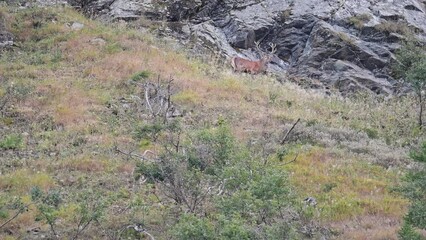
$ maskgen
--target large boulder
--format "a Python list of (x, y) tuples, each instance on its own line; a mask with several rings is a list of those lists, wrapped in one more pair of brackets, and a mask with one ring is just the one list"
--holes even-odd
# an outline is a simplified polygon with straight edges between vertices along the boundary
[(420, 0), (303, 0), (147, 0), (68, 0), (73, 4), (98, 17), (111, 20), (118, 19), (130, 20), (142, 17), (157, 21), (168, 21), (171, 27), (167, 31), (181, 40), (184, 44), (193, 43), (192, 48), (200, 50), (204, 55), (206, 51), (227, 58), (234, 55), (238, 55), (252, 59), (258, 58), (259, 54), (254, 49), (255, 41), (259, 41), (262, 51), (268, 51), (268, 43), (272, 42), (277, 45), (276, 56), (268, 68), (276, 74), (286, 76), (288, 75), (321, 83), (328, 88), (335, 88), (346, 94), (360, 90), (368, 90), (380, 94), (393, 94), (397, 89), (396, 82), (390, 75), (390, 66), (394, 59), (393, 53), (399, 46), (399, 41), (405, 38), (406, 33), (413, 31), (417, 34), (418, 39), (426, 41), (426, 23), (425, 4)]
[(326, 85), (333, 86), (344, 93), (352, 92), (361, 89), (368, 89), (379, 94), (391, 94), (393, 89), (392, 84), (396, 82), (387, 74), (387, 66), (392, 56), (390, 51), (378, 43), (365, 42), (341, 29), (332, 26), (324, 21), (318, 20), (312, 30), (310, 36), (306, 43), (302, 53), (298, 56), (293, 69), (294, 74), (302, 75), (317, 79)]
[(13, 35), (9, 32), (0, 30), (0, 49), (5, 47), (12, 46), (14, 42), (13, 41)]
[(6, 30), (5, 24), (5, 20), (0, 11), (0, 49), (11, 46), (14, 44), (14, 38), (13, 34), (12, 34)]

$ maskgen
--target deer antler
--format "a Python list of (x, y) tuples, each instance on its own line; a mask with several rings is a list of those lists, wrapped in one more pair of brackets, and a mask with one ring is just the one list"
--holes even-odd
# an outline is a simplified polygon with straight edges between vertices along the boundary
[(272, 54), (276, 53), (277, 50), (276, 45), (277, 44), (271, 43), (267, 44), (271, 47), (271, 51), (270, 54)]
[(256, 41), (254, 42), (255, 44), (256, 49), (260, 52), (262, 52), (262, 50), (260, 48), (260, 41)]

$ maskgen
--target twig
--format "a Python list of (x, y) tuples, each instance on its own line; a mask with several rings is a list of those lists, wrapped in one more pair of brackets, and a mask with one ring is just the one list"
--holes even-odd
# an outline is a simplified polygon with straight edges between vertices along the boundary
[(78, 239), (78, 237), (90, 224), (93, 220), (93, 218), (92, 218), (83, 225), (84, 218), (82, 217), (80, 220), (79, 225), (78, 223), (77, 231), (73, 238), (71, 239), (74, 240)]
[(171, 86), (174, 80), (172, 77), (173, 76), (170, 76), (170, 80), (168, 81), (167, 88), (167, 93), (166, 98), (167, 102), (164, 118), (164, 123), (168, 122), (167, 121), (168, 113), (171, 107), (172, 107), (171, 100)]
[(143, 154), (142, 155), (131, 153), (133, 152), (128, 153), (121, 150), (117, 147), (115, 145), (114, 149), (119, 153), (126, 155), (126, 156), (139, 158), (143, 160), (146, 160), (145, 156), (149, 153), (153, 155), (155, 155), (155, 153), (153, 151), (149, 150), (145, 150)]
[(6, 225), (10, 222), (14, 220), (16, 218), (28, 208), (31, 204), (29, 204), (19, 209), (16, 214), (4, 223), (0, 225), (0, 229)]
[(151, 240), (155, 240), (155, 239), (152, 234), (151, 234), (144, 229), (141, 224), (134, 224), (132, 225), (128, 225), (123, 227), (119, 232), (117, 240), (118, 239), (122, 238), (121, 237), (122, 232), (126, 229), (134, 229), (136, 232), (143, 233), (149, 236)]
[(96, 223), (102, 231), (108, 238), (112, 240), (116, 240), (117, 239), (114, 235), (114, 233), (112, 234), (106, 229), (104, 228), (98, 220), (95, 220)]
[(152, 236), (154, 235), (152, 235), (145, 230), (142, 232), (146, 234), (152, 239), (150, 240), (154, 240), (156, 239)]
[[(58, 239), (59, 236), (55, 230), (55, 220), (51, 221), (48, 220), (47, 222), (49, 225), (54, 237), (54, 239)], [(47, 221), (48, 217), (46, 214), (47, 213), (42, 213), (43, 215), (46, 219)]]
[(147, 105), (147, 106), (152, 114), (153, 116), (154, 118), (155, 116), (155, 114), (152, 107), (150, 103), (148, 93), (149, 95), (149, 89), (147, 84), (145, 87), (145, 98)]
[(297, 119), (297, 120), (286, 134), (282, 140), (281, 143), (281, 145), (283, 145), (287, 139), (292, 130), (293, 130), (300, 120), (300, 118)]
[(279, 165), (279, 166), (283, 166), (294, 162), (296, 161), (299, 155), (300, 154), (297, 154), (294, 159), (290, 161)]

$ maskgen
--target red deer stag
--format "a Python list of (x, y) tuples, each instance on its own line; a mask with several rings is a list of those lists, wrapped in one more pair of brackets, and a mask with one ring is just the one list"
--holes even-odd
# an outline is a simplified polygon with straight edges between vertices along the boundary
[(231, 65), (235, 73), (236, 72), (247, 72), (253, 74), (257, 74), (266, 70), (266, 66), (271, 60), (273, 56), (277, 49), (276, 48), (276, 44), (268, 43), (271, 48), (271, 52), (268, 54), (266, 54), (260, 50), (259, 43), (260, 42), (255, 42), (256, 46), (256, 48), (259, 52), (261, 54), (261, 58), (260, 60), (254, 61), (243, 58), (236, 56), (232, 57), (231, 61)]

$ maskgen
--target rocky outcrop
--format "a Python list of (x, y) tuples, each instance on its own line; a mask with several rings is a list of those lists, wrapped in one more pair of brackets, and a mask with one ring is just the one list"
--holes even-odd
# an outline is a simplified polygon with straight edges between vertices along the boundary
[(1, 14), (0, 12), (0, 49), (11, 46), (14, 44), (14, 37), (11, 33), (6, 30), (5, 24), (5, 20)]
[(130, 20), (142, 17), (155, 21), (165, 21), (169, 23), (171, 32), (186, 44), (191, 43), (195, 49), (202, 49), (226, 57), (238, 55), (252, 59), (259, 58), (256, 52), (252, 51), (255, 41), (260, 41), (262, 50), (267, 51), (269, 41), (277, 44), (278, 50), (269, 67), (270, 72), (321, 82), (324, 87), (337, 89), (345, 94), (364, 89), (380, 94), (391, 94), (398, 90), (397, 83), (390, 75), (390, 65), (394, 59), (393, 52), (399, 47), (398, 43), (407, 32), (414, 31), (419, 39), (426, 41), (426, 24), (425, 3), (419, 0), (251, 0), (68, 0), (73, 4), (98, 17), (111, 20), (119, 19)]
[(5, 47), (12, 46), (14, 42), (13, 41), (13, 35), (9, 32), (0, 30), (0, 49)]

